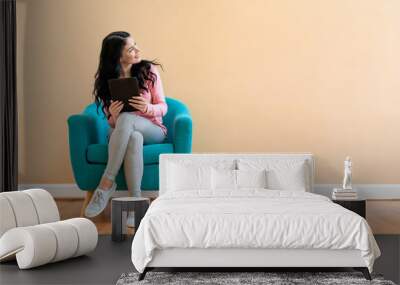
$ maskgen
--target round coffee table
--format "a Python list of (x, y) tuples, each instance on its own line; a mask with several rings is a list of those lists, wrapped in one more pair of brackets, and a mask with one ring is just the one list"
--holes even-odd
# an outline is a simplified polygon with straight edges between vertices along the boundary
[(126, 236), (126, 224), (127, 214), (133, 211), (135, 218), (135, 233), (138, 228), (140, 223), (146, 212), (150, 204), (150, 199), (142, 197), (122, 197), (118, 198), (113, 198), (111, 204), (111, 211), (112, 233), (112, 241), (123, 241)]

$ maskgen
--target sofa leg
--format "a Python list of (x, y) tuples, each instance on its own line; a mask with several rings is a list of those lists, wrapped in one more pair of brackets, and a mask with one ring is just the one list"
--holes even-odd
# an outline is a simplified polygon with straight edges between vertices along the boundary
[(372, 280), (371, 276), (367, 267), (358, 267), (353, 269), (356, 269), (354, 270), (360, 271), (362, 272), (366, 280)]
[(90, 201), (93, 195), (94, 191), (86, 191), (86, 193), (84, 201), (81, 209), (80, 216), (80, 217), (84, 217), (84, 213), (86, 208)]

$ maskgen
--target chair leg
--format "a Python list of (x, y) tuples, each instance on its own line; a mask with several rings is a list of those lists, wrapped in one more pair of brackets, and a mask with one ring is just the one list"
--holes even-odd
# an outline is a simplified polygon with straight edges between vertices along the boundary
[(360, 271), (362, 272), (366, 280), (372, 280), (371, 276), (367, 267), (357, 267), (353, 269), (356, 269), (354, 270)]
[(84, 217), (84, 213), (86, 208), (90, 201), (93, 195), (94, 191), (86, 191), (86, 193), (84, 201), (81, 209), (80, 216), (80, 217)]

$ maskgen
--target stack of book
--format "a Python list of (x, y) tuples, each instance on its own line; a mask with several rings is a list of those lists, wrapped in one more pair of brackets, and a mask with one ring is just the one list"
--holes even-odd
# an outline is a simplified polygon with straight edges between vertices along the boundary
[(354, 200), (358, 199), (357, 191), (350, 189), (334, 188), (332, 194), (332, 199), (339, 200)]

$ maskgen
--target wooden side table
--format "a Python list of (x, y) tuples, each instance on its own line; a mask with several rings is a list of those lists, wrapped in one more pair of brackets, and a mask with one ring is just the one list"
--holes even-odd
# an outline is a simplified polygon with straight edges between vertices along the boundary
[(147, 210), (150, 204), (150, 199), (142, 197), (123, 197), (119, 198), (113, 198), (111, 204), (111, 211), (112, 233), (112, 241), (123, 241), (126, 236), (126, 219), (128, 212), (134, 211), (135, 221), (135, 231), (138, 229), (139, 225)]
[(354, 212), (361, 216), (361, 217), (366, 218), (366, 201), (365, 199), (347, 200), (339, 200), (333, 199), (332, 201), (340, 205), (345, 208)]

